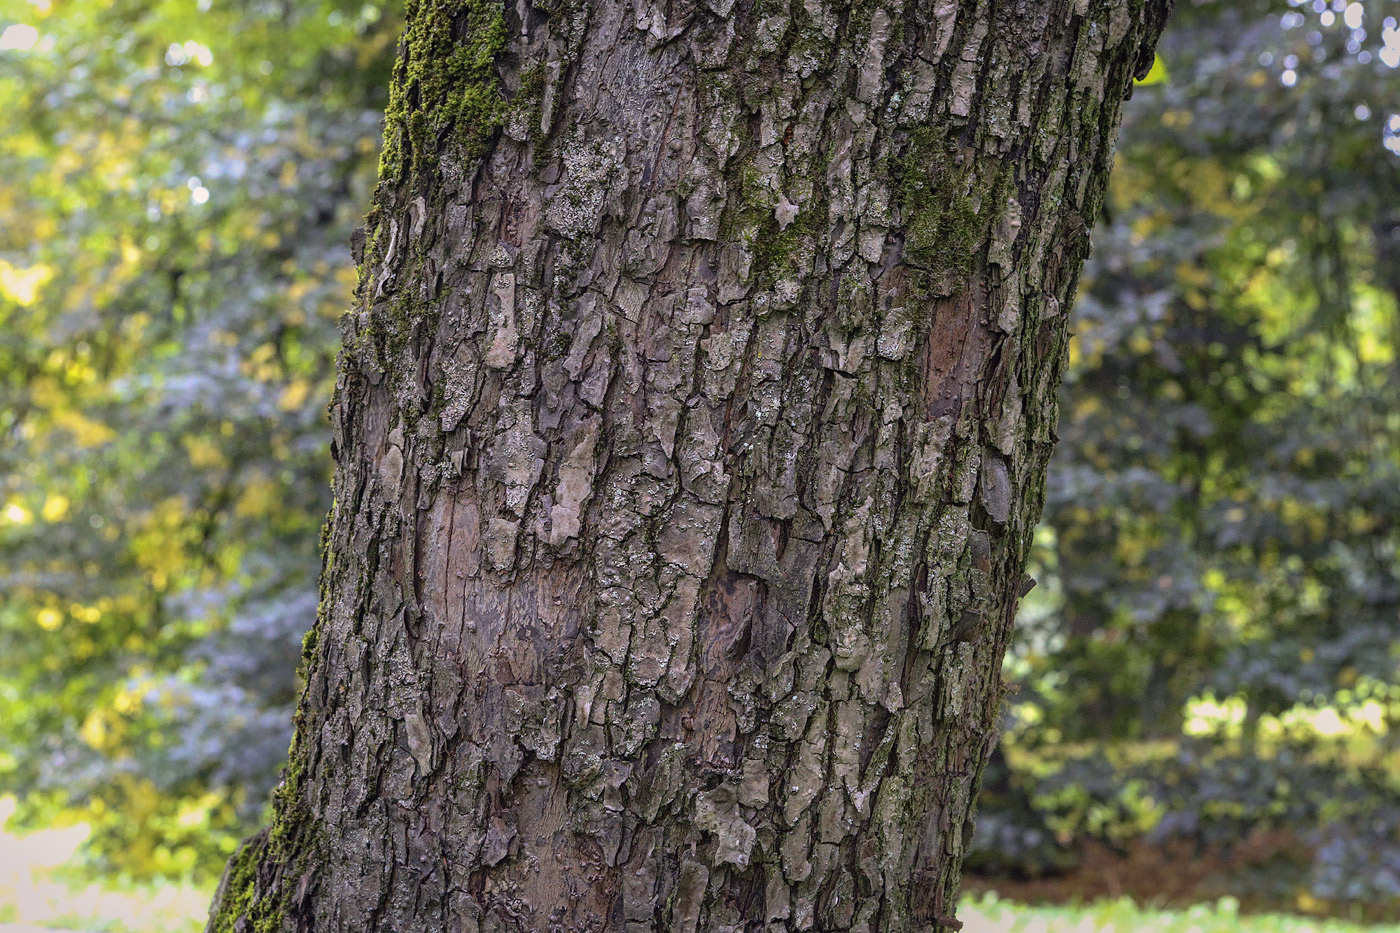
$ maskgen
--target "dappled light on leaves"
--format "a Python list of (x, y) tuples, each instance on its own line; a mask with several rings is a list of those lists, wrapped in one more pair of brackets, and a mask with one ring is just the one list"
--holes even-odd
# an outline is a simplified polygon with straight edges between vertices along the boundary
[(1265, 2), (1184, 4), (1160, 49), (1171, 79), (1140, 90), (1124, 126), (1111, 197), (1082, 289), (1042, 543), (1042, 583), (1024, 612), (1022, 645), (1007, 662), (1022, 688), (1009, 716), (1006, 758), (1012, 769), (984, 803), (981, 831), (991, 861), (1040, 871), (1094, 839), (1229, 845), (1254, 833), (1286, 830), (1302, 864), (1279, 862), (1240, 884), (1243, 895), (1324, 911), (1359, 904), (1392, 915), (1400, 901), (1400, 877), (1384, 866), (1400, 856), (1400, 754), (1394, 686), (1400, 679), (1400, 410), (1400, 277), (1400, 164), (1395, 10), (1384, 4), (1316, 1), (1281, 12)]
[(137, 876), (214, 870), (260, 811), (287, 747), (300, 639), (316, 616), (317, 532), (329, 504), (326, 405), (333, 376), (337, 318), (349, 304), (354, 278), (347, 240), (370, 194), (396, 26), (375, 5), (330, 2), (281, 7), (137, 0), (114, 4), (12, 3), (0, 12), (0, 109), (8, 120), (0, 152), (0, 427), (6, 439), (0, 529), (4, 595), (0, 619), (0, 787), (21, 793), (20, 819), (34, 824), (66, 812), (83, 814), (93, 827), (87, 853)]

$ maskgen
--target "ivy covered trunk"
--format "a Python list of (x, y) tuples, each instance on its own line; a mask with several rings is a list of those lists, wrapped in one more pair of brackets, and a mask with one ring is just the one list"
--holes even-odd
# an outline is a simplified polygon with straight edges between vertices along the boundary
[(321, 615), (305, 651), (307, 684), (272, 824), (233, 858), (210, 920), (213, 931), (917, 931), (958, 927), (952, 916), (980, 773), (996, 733), (1001, 673), (1051, 449), (1068, 308), (1106, 179), (1122, 100), (1151, 61), (1169, 0), (518, 0), (410, 0), (375, 204), (366, 226), (358, 304), (347, 316), (334, 418), (337, 498), (327, 531)]

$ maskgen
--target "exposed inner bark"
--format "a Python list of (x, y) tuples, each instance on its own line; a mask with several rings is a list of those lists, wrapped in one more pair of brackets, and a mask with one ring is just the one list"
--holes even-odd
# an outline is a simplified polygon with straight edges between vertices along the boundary
[(307, 646), (309, 682), (273, 827), (233, 860), (210, 929), (357, 931), (926, 930), (957, 926), (951, 917), (981, 768), (994, 738), (1006, 648), (1050, 454), (1068, 308), (1105, 181), (1122, 98), (1151, 58), (1167, 2), (711, 0), (568, 0), (494, 8), (489, 0), (415, 0), (400, 61), (381, 186), (369, 225), (359, 305), (349, 316), (335, 411), (337, 474), (320, 621)]

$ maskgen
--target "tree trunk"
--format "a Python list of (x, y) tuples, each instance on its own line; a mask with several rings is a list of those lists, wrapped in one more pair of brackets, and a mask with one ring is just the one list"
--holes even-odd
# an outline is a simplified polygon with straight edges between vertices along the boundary
[(305, 650), (307, 685), (272, 825), (232, 859), (210, 925), (213, 931), (906, 931), (950, 928), (980, 770), (995, 738), (1003, 659), (1043, 494), (1070, 303), (1108, 171), (1121, 101), (1150, 60), (1170, 0), (671, 0), (410, 1), (356, 308), (347, 317), (335, 410), (336, 503), (328, 525), (321, 614)]

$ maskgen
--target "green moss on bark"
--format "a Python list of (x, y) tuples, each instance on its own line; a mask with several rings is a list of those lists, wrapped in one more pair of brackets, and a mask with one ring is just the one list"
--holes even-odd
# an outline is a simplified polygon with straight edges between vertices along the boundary
[(215, 904), (205, 933), (273, 933), (280, 923), (280, 911), (258, 910), (261, 905), (256, 892), (258, 872), (266, 846), (266, 833), (259, 833), (243, 842), (230, 860), (215, 900)]
[(381, 180), (402, 180), (408, 172), (420, 172), (432, 167), (445, 141), (450, 140), (466, 160), (478, 158), (503, 121), (506, 109), (493, 62), (506, 43), (506, 27), (501, 0), (408, 0), (406, 26), (386, 113), (386, 139), (380, 165)]
[(799, 214), (799, 219), (783, 229), (770, 213), (758, 230), (753, 242), (754, 256), (751, 273), (754, 279), (761, 280), (776, 276), (781, 273), (794, 253), (803, 243), (804, 237), (815, 232), (816, 224)]
[(903, 154), (892, 163), (892, 186), (900, 207), (905, 237), (905, 255), (911, 264), (941, 278), (964, 276), (975, 267), (979, 252), (986, 246), (999, 204), (1005, 199), (1008, 177), (1000, 165), (989, 165), (963, 156), (934, 128), (915, 129)]
[[(299, 707), (294, 718), (295, 727), (287, 766), (273, 796), (273, 818), (269, 827), (244, 841), (230, 859), (214, 901), (206, 933), (281, 933), (288, 908), (289, 886), (275, 879), (299, 878), (306, 873), (319, 849), (319, 837), (304, 802), (308, 742), (303, 708)], [(300, 674), (305, 678), (313, 663), (323, 619), (317, 621), (304, 639)]]

